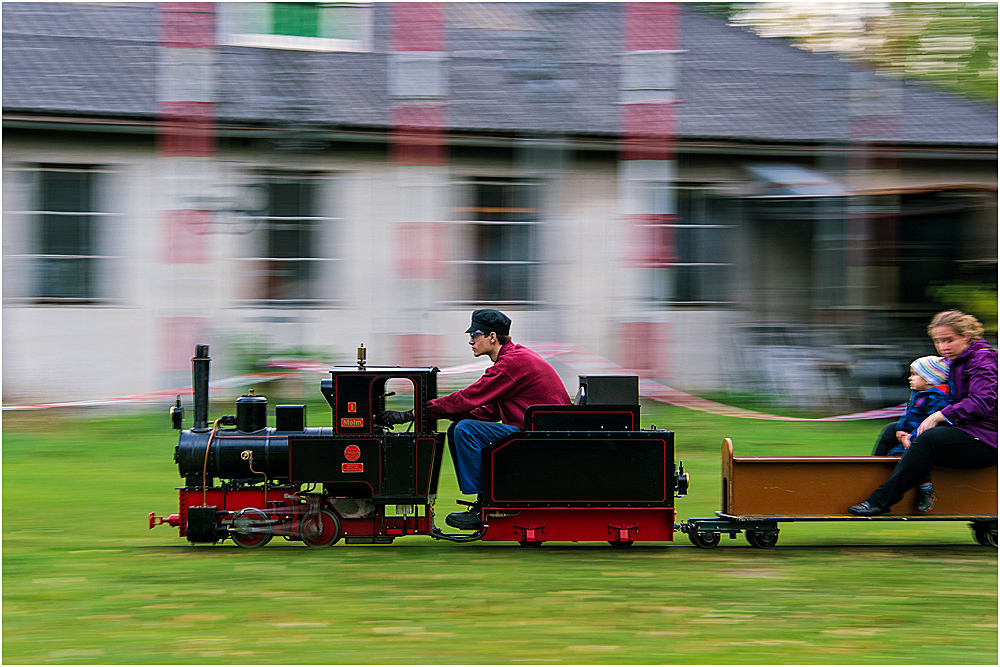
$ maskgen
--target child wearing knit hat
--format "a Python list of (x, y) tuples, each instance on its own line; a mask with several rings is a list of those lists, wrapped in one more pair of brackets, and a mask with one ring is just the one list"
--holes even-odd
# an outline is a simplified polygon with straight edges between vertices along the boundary
[[(899, 444), (888, 452), (886, 456), (902, 456), (910, 444), (911, 435), (926, 417), (948, 405), (951, 401), (947, 385), (949, 368), (947, 360), (939, 356), (926, 356), (915, 360), (910, 367), (909, 386), (911, 390), (911, 396), (903, 416), (896, 424), (896, 439)], [(917, 509), (921, 512), (930, 511), (935, 506), (936, 498), (929, 476), (919, 487)]]

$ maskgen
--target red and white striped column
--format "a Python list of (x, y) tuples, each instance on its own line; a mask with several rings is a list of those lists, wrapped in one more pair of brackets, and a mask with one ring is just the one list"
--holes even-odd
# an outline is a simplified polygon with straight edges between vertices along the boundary
[(155, 174), (163, 199), (160, 209), (160, 227), (161, 289), (157, 333), (161, 370), (169, 382), (190, 378), (190, 361), (196, 343), (208, 342), (209, 328), (208, 309), (213, 300), (212, 259), (209, 244), (212, 212), (198, 207), (205, 185), (210, 182), (216, 153), (215, 106), (216, 11), (214, 3), (194, 2), (165, 2), (159, 4), (160, 46), (158, 80), (158, 119)]
[(673, 185), (676, 177), (674, 110), (676, 82), (676, 58), (678, 42), (678, 14), (674, 3), (630, 2), (623, 6), (623, 33), (624, 53), (621, 90), (621, 143), (619, 167), (619, 184), (626, 244), (625, 252), (626, 294), (623, 304), (626, 310), (620, 314), (618, 338), (622, 347), (618, 352), (623, 366), (645, 377), (669, 377), (668, 358), (671, 332), (661, 303), (668, 295), (671, 264), (676, 260), (671, 226), (675, 219), (676, 207)]
[(394, 221), (396, 301), (393, 305), (396, 360), (403, 365), (429, 366), (440, 360), (441, 335), (433, 329), (435, 319), (428, 316), (438, 298), (438, 284), (446, 277), (447, 225), (447, 111), (446, 4), (437, 2), (399, 2), (391, 4), (390, 98), (394, 101), (392, 109), (391, 159), (397, 186)]
[[(902, 209), (898, 192), (900, 166), (898, 144), (902, 123), (902, 92), (900, 83), (887, 77), (877, 78), (868, 64), (858, 57), (853, 57), (849, 73), (847, 182), (851, 191), (871, 193), (851, 195), (848, 206), (846, 237), (846, 303), (837, 305), (859, 307), (862, 313), (875, 304), (896, 302), (899, 294), (899, 262), (897, 257)], [(892, 206), (886, 206), (891, 195)]]

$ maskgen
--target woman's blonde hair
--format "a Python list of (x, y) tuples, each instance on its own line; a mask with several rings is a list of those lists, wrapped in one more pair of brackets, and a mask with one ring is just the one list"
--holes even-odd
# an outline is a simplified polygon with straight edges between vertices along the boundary
[(969, 340), (977, 339), (982, 337), (984, 330), (982, 325), (978, 319), (971, 315), (966, 314), (958, 310), (951, 310), (941, 312), (934, 316), (927, 328), (928, 335), (933, 337), (933, 328), (944, 326), (951, 328), (960, 336)]

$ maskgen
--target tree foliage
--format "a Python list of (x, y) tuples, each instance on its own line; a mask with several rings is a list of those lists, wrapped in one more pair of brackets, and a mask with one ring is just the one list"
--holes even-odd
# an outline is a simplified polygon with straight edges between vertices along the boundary
[(958, 94), (996, 103), (998, 96), (998, 3), (958, 2), (907, 2), (903, 3), (744, 3), (693, 4), (700, 10), (728, 18), (732, 24), (744, 27), (764, 37), (783, 37), (803, 49), (838, 53), (868, 62), (876, 70), (903, 78), (923, 80)]
[(882, 38), (882, 42), (867, 49), (862, 56), (878, 69), (906, 76), (924, 77), (952, 91), (997, 103), (998, 93), (998, 6), (994, 3), (900, 3), (891, 5), (892, 15), (871, 20), (867, 29)]

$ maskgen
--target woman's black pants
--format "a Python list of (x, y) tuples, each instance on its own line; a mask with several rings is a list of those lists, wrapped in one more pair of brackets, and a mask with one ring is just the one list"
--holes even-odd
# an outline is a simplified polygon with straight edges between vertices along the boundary
[(933, 466), (961, 469), (974, 469), (985, 468), (997, 464), (997, 449), (952, 426), (939, 425), (914, 438), (887, 481), (872, 493), (867, 500), (870, 504), (888, 508), (899, 501), (905, 493), (926, 478)]
[[(896, 429), (899, 422), (894, 422), (889, 424), (883, 429), (878, 438), (872, 453), (873, 456), (888, 456), (892, 450), (896, 449), (901, 446), (896, 437)], [(931, 478), (929, 473), (919, 481), (920, 484), (931, 483)], [(898, 452), (892, 454), (892, 456), (901, 456)]]

